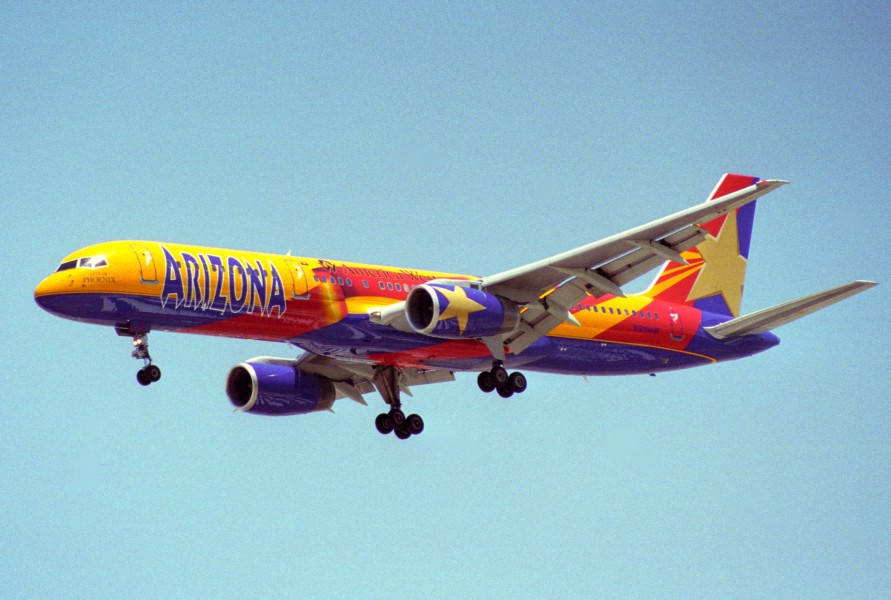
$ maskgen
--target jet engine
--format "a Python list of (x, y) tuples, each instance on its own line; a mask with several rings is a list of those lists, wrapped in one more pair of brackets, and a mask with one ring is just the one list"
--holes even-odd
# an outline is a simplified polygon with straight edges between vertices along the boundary
[(482, 338), (506, 333), (515, 329), (519, 323), (519, 312), (517, 306), (510, 301), (474, 288), (447, 284), (429, 283), (414, 287), (406, 300), (405, 311), (406, 319), (413, 330), (419, 333), (436, 337), (453, 339)]
[(251, 359), (232, 368), (227, 376), (226, 393), (231, 403), (240, 411), (273, 416), (294, 415), (329, 409), (335, 400), (335, 390), (331, 381), (326, 378), (301, 371), (292, 362), (285, 359)]

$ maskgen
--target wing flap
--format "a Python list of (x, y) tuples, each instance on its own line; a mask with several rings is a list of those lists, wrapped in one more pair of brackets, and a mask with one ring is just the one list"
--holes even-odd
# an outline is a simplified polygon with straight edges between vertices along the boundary
[[(335, 399), (348, 398), (365, 405), (362, 395), (375, 391), (376, 387), (373, 382), (377, 370), (373, 363), (323, 356), (306, 352), (295, 360), (277, 359), (260, 359), (289, 363), (306, 372), (326, 377), (333, 382), (336, 394)], [(420, 369), (413, 367), (403, 367), (401, 371), (399, 384), (401, 390), (411, 395), (410, 388), (412, 386), (446, 382), (455, 380), (454, 372), (448, 370), (432, 369)]]
[(589, 294), (596, 296), (607, 294), (625, 296), (620, 287), (669, 260), (686, 263), (681, 253), (706, 240), (707, 231), (699, 225), (753, 201), (787, 182), (780, 180), (765, 180), (738, 191), (611, 237), (541, 261), (482, 279), (483, 288), (487, 291), (526, 305), (520, 316), (520, 325), (517, 331), (505, 336), (503, 343), (515, 354), (520, 353), (561, 323), (574, 321), (568, 308), (580, 302)]
[(715, 338), (722, 339), (762, 333), (783, 325), (818, 311), (831, 305), (877, 285), (875, 281), (855, 281), (840, 286), (733, 319), (721, 324), (703, 328)]

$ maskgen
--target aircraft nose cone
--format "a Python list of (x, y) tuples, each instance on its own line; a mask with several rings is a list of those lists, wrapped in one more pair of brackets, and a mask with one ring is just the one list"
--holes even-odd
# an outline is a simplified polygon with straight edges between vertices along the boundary
[(44, 279), (38, 284), (34, 291), (34, 297), (37, 304), (43, 307), (48, 296), (54, 292), (55, 287), (52, 276)]
[(56, 314), (65, 314), (63, 308), (65, 295), (73, 285), (73, 281), (71, 277), (56, 273), (47, 277), (38, 284), (34, 291), (34, 297), (35, 301), (40, 307), (49, 312)]

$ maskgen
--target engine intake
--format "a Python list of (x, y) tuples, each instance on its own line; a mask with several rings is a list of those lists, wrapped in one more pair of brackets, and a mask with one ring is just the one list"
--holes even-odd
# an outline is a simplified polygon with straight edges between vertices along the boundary
[(335, 390), (331, 381), (326, 378), (301, 371), (290, 361), (275, 359), (255, 359), (237, 365), (230, 370), (226, 383), (226, 393), (231, 403), (240, 411), (273, 416), (280, 416), (300, 414), (329, 409), (335, 400)]
[(519, 310), (513, 302), (474, 288), (443, 284), (423, 284), (412, 289), (406, 301), (405, 312), (407, 320), (412, 329), (419, 333), (435, 337), (455, 339), (482, 338), (507, 333), (516, 329), (519, 323)]

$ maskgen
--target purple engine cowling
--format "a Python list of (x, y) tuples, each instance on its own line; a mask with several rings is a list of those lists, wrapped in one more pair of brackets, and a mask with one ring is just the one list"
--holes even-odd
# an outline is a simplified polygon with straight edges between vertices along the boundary
[(332, 382), (325, 378), (301, 371), (287, 360), (266, 359), (248, 361), (237, 365), (230, 370), (226, 384), (226, 392), (231, 403), (240, 411), (272, 416), (280, 416), (300, 414), (329, 409), (335, 400), (335, 391)]
[(519, 323), (519, 312), (517, 306), (510, 301), (471, 287), (435, 283), (420, 285), (412, 289), (406, 301), (405, 312), (408, 323), (418, 333), (442, 338), (455, 339), (482, 338), (506, 333), (515, 329)]

